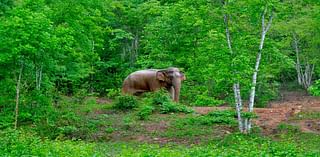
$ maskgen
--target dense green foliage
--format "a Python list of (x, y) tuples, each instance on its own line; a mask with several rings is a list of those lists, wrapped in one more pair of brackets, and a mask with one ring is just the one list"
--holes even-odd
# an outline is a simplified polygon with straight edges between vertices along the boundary
[(320, 96), (320, 80), (319, 80), (315, 81), (315, 82), (312, 86), (308, 87), (310, 88), (308, 89), (311, 94), (315, 96)]
[[(275, 15), (270, 32), (266, 39), (258, 81), (256, 98), (258, 105), (263, 106), (271, 99), (277, 98), (279, 88), (285, 81), (292, 81), (296, 80), (295, 63), (296, 58), (292, 44), (293, 40), (292, 33), (299, 39), (301, 64), (308, 63), (315, 65), (314, 77), (319, 79), (319, 45), (320, 41), (319, 20), (319, 3), (315, 1), (230, 1), (226, 7), (219, 1), (194, 0), (180, 1), (135, 1), (127, 0), (123, 1), (103, 0), (94, 1), (70, 0), (65, 1), (33, 0), (6, 0), (0, 4), (0, 97), (0, 103), (2, 127), (7, 127), (13, 124), (15, 99), (19, 88), (20, 115), (19, 123), (26, 121), (39, 121), (48, 115), (46, 108), (52, 108), (52, 103), (59, 101), (60, 95), (83, 97), (87, 95), (95, 95), (113, 97), (118, 96), (118, 92), (124, 78), (131, 72), (138, 69), (151, 68), (165, 68), (169, 66), (175, 66), (180, 68), (186, 73), (187, 79), (183, 85), (181, 93), (181, 100), (186, 103), (198, 106), (209, 105), (219, 105), (225, 102), (233, 102), (232, 85), (234, 78), (239, 78), (241, 86), (243, 98), (248, 98), (251, 77), (260, 38), (260, 16), (265, 7), (273, 8)], [(229, 24), (233, 47), (235, 54), (229, 54), (225, 33), (225, 26), (223, 19), (225, 12), (231, 17)], [(21, 86), (17, 86), (20, 80)]]
[[(297, 82), (296, 62), (298, 56), (303, 70), (307, 69), (307, 65), (313, 68), (311, 80), (312, 84), (308, 91), (314, 95), (320, 96), (320, 26), (320, 3), (316, 0), (227, 0), (223, 1), (193, 0), (120, 0), (0, 0), (0, 154), (4, 156), (21, 156), (25, 155), (42, 156), (170, 156), (206, 156), (210, 155), (231, 156), (239, 155), (248, 156), (314, 156), (319, 153), (310, 148), (311, 151), (305, 151), (294, 140), (277, 143), (272, 140), (258, 137), (247, 137), (233, 134), (220, 144), (190, 147), (178, 146), (139, 145), (135, 146), (119, 144), (115, 153), (111, 151), (112, 144), (102, 147), (97, 143), (87, 142), (109, 140), (115, 136), (126, 137), (145, 131), (140, 127), (140, 122), (152, 123), (163, 114), (175, 119), (167, 132), (149, 134), (153, 139), (155, 135), (167, 137), (182, 138), (188, 137), (193, 138), (219, 132), (212, 125), (222, 125), (234, 129), (235, 119), (234, 111), (214, 112), (205, 116), (193, 114), (188, 114), (186, 118), (177, 117), (177, 113), (192, 113), (186, 105), (201, 106), (234, 105), (232, 85), (237, 78), (241, 84), (241, 95), (245, 103), (249, 95), (252, 76), (261, 35), (261, 15), (265, 9), (268, 13), (274, 12), (273, 22), (265, 40), (258, 77), (256, 98), (257, 106), (263, 107), (271, 100), (279, 98), (279, 89), (291, 82)], [(150, 68), (165, 68), (174, 66), (180, 68), (187, 76), (182, 85), (180, 99), (182, 104), (172, 102), (169, 96), (162, 91), (137, 99), (131, 96), (121, 96), (120, 89), (124, 78), (130, 73), (136, 70)], [(225, 13), (229, 15), (229, 26), (234, 54), (230, 53), (228, 48), (224, 18)], [(106, 102), (98, 103), (97, 97), (107, 97)], [(114, 106), (105, 105), (114, 100)], [(244, 113), (247, 118), (255, 115)], [(19, 126), (17, 130), (11, 130), (15, 125)], [(311, 118), (318, 118), (318, 114), (314, 114)], [(312, 143), (310, 147), (319, 145)], [(96, 148), (102, 149), (97, 153)]]

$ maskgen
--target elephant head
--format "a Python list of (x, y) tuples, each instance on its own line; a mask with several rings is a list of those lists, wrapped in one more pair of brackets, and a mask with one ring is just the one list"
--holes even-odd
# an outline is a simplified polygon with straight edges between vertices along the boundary
[(172, 98), (177, 102), (179, 101), (180, 91), (181, 85), (181, 81), (186, 80), (186, 78), (184, 74), (177, 68), (172, 68), (174, 67), (166, 69), (165, 69), (157, 71), (156, 74), (156, 78), (161, 82), (165, 84), (166, 85), (164, 85), (171, 94)]
[(123, 94), (127, 94), (140, 95), (141, 93), (148, 92), (152, 92), (160, 89), (163, 88), (167, 89), (170, 93), (173, 100), (177, 102), (179, 101), (180, 90), (181, 86), (181, 81), (185, 80), (186, 78), (184, 74), (177, 68), (171, 67), (172, 68), (162, 69), (150, 69), (137, 71), (130, 74), (124, 81), (122, 88), (122, 92)]

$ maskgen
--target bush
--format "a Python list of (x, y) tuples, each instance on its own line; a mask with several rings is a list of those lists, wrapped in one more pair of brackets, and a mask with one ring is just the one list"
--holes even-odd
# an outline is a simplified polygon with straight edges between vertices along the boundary
[(255, 102), (256, 100), (256, 107), (262, 107), (260, 108), (266, 107), (269, 101), (278, 99), (280, 94), (279, 91), (280, 85), (281, 84), (276, 81), (274, 81), (268, 82), (268, 79), (264, 79), (259, 83), (257, 85), (256, 96)]
[(58, 138), (63, 139), (92, 139), (93, 134), (95, 134), (100, 127), (104, 126), (105, 121), (95, 118), (90, 117), (91, 114), (99, 115), (95, 114), (97, 108), (101, 108), (101, 105), (96, 104), (96, 101), (94, 97), (90, 97), (84, 100), (84, 104), (75, 103), (73, 98), (68, 97), (64, 97), (56, 104), (46, 118), (39, 121), (35, 123), (35, 127), (33, 128), (40, 136), (49, 138), (50, 139), (54, 139)]
[(160, 105), (166, 102), (172, 102), (172, 99), (170, 97), (168, 92), (164, 90), (159, 90), (159, 91), (151, 93), (146, 94), (146, 98), (147, 97), (151, 98), (151, 101), (152, 105)]
[(134, 108), (137, 108), (138, 107), (138, 103), (137, 99), (133, 96), (127, 95), (123, 95), (125, 96), (118, 96), (114, 105), (115, 110), (116, 109), (123, 110), (130, 110)]
[(192, 113), (193, 111), (193, 110), (185, 106), (178, 103), (173, 102), (169, 95), (167, 91), (163, 90), (158, 91), (153, 93), (147, 93), (143, 103), (153, 107), (158, 110), (159, 110), (159, 112), (164, 114), (169, 113), (183, 112), (184, 113)]
[(320, 80), (316, 80), (318, 81), (314, 81), (316, 82), (311, 86), (308, 88), (308, 91), (314, 96), (320, 96)]
[(140, 120), (144, 120), (148, 118), (148, 116), (152, 114), (152, 112), (156, 109), (152, 106), (148, 105), (143, 105), (145, 106), (142, 106), (138, 112), (138, 116)]
[(116, 98), (116, 97), (121, 95), (120, 89), (116, 88), (118, 89), (106, 89), (107, 95), (107, 97), (111, 99)]

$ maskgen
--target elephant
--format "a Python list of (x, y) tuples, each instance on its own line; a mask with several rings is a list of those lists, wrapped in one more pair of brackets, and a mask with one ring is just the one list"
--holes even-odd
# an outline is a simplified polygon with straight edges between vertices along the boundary
[(122, 93), (124, 94), (139, 95), (146, 92), (153, 92), (158, 90), (162, 88), (166, 89), (170, 94), (172, 99), (176, 102), (179, 102), (180, 90), (182, 81), (186, 80), (186, 76), (179, 69), (175, 67), (170, 67), (166, 69), (149, 69), (136, 71), (127, 76), (123, 83), (122, 88)]

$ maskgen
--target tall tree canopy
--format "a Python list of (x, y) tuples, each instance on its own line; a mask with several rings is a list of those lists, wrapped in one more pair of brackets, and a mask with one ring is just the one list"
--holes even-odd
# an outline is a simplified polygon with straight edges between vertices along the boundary
[[(203, 0), (173, 0), (167, 1), (159, 0), (125, 0), (121, 1), (107, 0), (4, 0), (0, 4), (0, 117), (12, 112), (12, 120), (14, 107), (20, 101), (22, 118), (28, 119), (33, 116), (38, 116), (33, 109), (45, 107), (55, 102), (59, 95), (65, 95), (72, 96), (93, 94), (100, 96), (105, 96), (113, 92), (118, 92), (124, 78), (130, 73), (138, 69), (153, 68), (179, 67), (185, 72), (187, 79), (182, 88), (182, 96), (184, 103), (193, 105), (216, 104), (222, 101), (233, 104), (233, 81), (238, 80), (241, 87), (241, 94), (244, 99), (249, 98), (252, 78), (261, 36), (261, 16), (265, 14), (266, 21), (271, 18), (267, 15), (273, 14), (272, 26), (265, 37), (259, 72), (257, 77), (255, 101), (261, 106), (265, 105), (269, 100), (277, 97), (280, 86), (286, 82), (297, 81), (308, 74), (309, 83), (306, 89), (316, 80), (320, 78), (319, 58), (320, 40), (320, 5), (318, 1), (308, 0), (281, 0), (245, 0), (241, 1), (227, 0), (222, 1), (218, 0), (211, 1)], [(227, 41), (225, 21), (226, 14), (228, 18), (228, 25), (233, 53), (230, 53)]]

